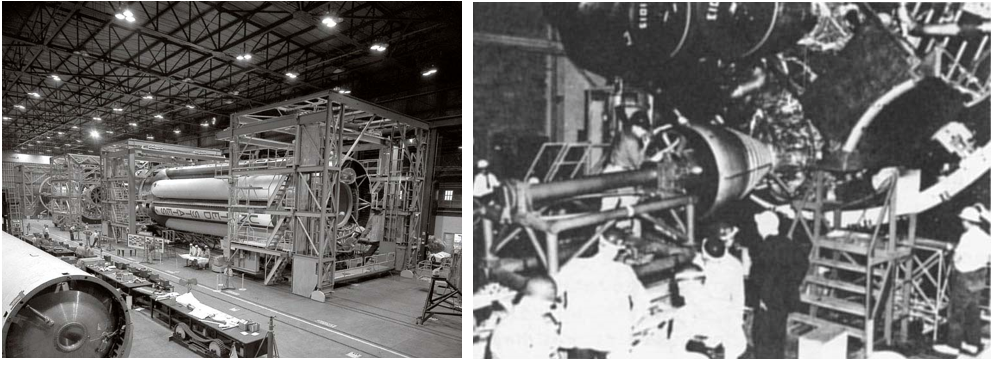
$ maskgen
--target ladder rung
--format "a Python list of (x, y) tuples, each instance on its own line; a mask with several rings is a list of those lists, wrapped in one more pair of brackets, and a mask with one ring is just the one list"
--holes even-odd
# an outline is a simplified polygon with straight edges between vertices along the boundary
[[(864, 265), (860, 265), (829, 259), (822, 258), (818, 258), (811, 261), (812, 264), (841, 269), (849, 271), (857, 272), (862, 273), (866, 273), (866, 268)], [(882, 276), (884, 273), (884, 269), (877, 266), (874, 270), (874, 276)]]
[(837, 280), (822, 277), (815, 275), (810, 275), (806, 277), (806, 283), (843, 290), (850, 292), (862, 294), (866, 292), (865, 287), (861, 285), (836, 279)]
[(801, 294), (801, 300), (802, 302), (824, 308), (860, 316), (865, 316), (865, 310), (863, 305), (842, 299), (815, 295), (811, 294)]
[(788, 322), (798, 322), (817, 327), (837, 326), (842, 328), (851, 336), (861, 339), (865, 338), (864, 332), (861, 329), (834, 322), (819, 318), (813, 317), (803, 313), (799, 313), (790, 313), (788, 317)]

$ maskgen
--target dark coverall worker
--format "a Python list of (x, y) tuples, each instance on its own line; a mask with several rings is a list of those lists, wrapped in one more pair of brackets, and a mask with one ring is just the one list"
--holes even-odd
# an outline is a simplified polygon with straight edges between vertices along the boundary
[(763, 241), (750, 253), (753, 260), (750, 276), (759, 288), (759, 302), (755, 311), (756, 315), (753, 324), (754, 358), (771, 359), (784, 358), (787, 318), (792, 308), (799, 299), (799, 287), (805, 275), (808, 265), (807, 255), (801, 247), (785, 237), (779, 235), (779, 217), (769, 210), (755, 216), (758, 232)]

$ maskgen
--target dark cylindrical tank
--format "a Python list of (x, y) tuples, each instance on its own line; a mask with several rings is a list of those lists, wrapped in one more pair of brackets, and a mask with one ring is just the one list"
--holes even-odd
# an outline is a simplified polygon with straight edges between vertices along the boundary
[(4, 232), (2, 236), (3, 256), (3, 357), (44, 357), (48, 358), (75, 357), (127, 357), (130, 351), (133, 329), (130, 318), (130, 313), (122, 296), (107, 283)]
[(795, 43), (815, 26), (816, 20), (808, 3), (758, 3), (720, 2), (688, 3), (683, 2), (665, 3), (634, 2), (630, 3), (557, 3), (543, 5), (546, 18), (558, 29), (566, 53), (577, 65), (605, 76), (643, 74), (675, 60), (697, 60), (703, 57), (730, 60), (759, 56), (776, 52)]

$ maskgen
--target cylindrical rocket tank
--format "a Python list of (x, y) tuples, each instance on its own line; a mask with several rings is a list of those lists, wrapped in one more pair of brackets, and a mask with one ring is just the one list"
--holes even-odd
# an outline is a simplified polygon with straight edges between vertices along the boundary
[[(223, 237), (227, 235), (229, 187), (228, 180), (214, 178), (216, 172), (227, 170), (227, 164), (207, 165), (170, 168), (161, 170), (144, 180), (142, 184), (154, 200), (147, 207), (149, 216), (159, 225), (179, 231)], [(339, 184), (337, 225), (342, 226), (351, 222), (361, 226), (365, 225), (370, 213), (368, 207), (361, 206), (362, 202), (370, 200), (370, 181), (363, 166), (357, 161), (349, 160), (344, 162)], [(282, 174), (240, 177), (235, 186), (239, 189), (239, 200), (263, 205), (277, 194), (287, 177)], [(275, 220), (268, 214), (248, 214), (240, 216), (250, 225), (262, 228), (272, 228)], [(282, 197), (288, 198), (296, 194), (292, 185)], [(259, 160), (251, 163), (266, 163)]]
[[(229, 197), (229, 184), (227, 180), (211, 178), (192, 178), (184, 179), (155, 181), (152, 185), (151, 192), (156, 198), (169, 199), (212, 200), (218, 200), (227, 201)], [(246, 199), (256, 201), (266, 201), (274, 192), (278, 190), (285, 176), (267, 175), (263, 176), (253, 176), (239, 178), (235, 188), (239, 188), (241, 193), (240, 200)]]
[(129, 311), (121, 295), (107, 283), (4, 232), (2, 236), (3, 268), (3, 357), (125, 357), (129, 355), (132, 339), (132, 328)]
[(544, 5), (545, 16), (559, 31), (566, 53), (579, 66), (606, 76), (627, 74), (635, 70), (656, 68), (677, 59), (696, 60), (705, 57), (732, 59), (752, 57), (778, 51), (787, 45), (793, 44), (815, 26), (816, 20), (808, 3), (721, 3), (717, 2), (697, 3), (674, 2), (670, 3), (599, 3), (584, 2), (580, 3), (553, 3)]

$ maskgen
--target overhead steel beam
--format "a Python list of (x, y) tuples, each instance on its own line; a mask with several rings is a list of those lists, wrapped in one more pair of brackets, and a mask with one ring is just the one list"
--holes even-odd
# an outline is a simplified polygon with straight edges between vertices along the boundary
[[(64, 80), (60, 82), (70, 86), (82, 88), (98, 90), (102, 93), (106, 93), (118, 96), (135, 98), (140, 101), (142, 96), (117, 92), (110, 89), (75, 83), (69, 82)], [(41, 78), (43, 79), (46, 77), (26, 72), (4, 68), (3, 73), (20, 74), (25, 74), (31, 77)], [(150, 103), (165, 104), (174, 107), (182, 108), (186, 105), (182, 105), (170, 103), (157, 99), (153, 99)], [(230, 114), (207, 109), (201, 109), (201, 111), (216, 115), (225, 117)], [(130, 106), (134, 104), (124, 104)]]
[[(49, 45), (56, 35), (60, 33), (68, 22), (75, 14), (82, 5), (78, 3), (72, 5), (71, 11), (59, 24), (56, 28), (56, 31), (46, 37), (42, 44), (46, 46)], [(22, 65), (21, 70), (22, 72), (31, 66), (42, 52), (42, 50), (38, 50), (27, 62)], [(18, 82), (19, 74), (8, 86), (4, 88), (4, 93), (8, 92), (14, 83)], [(61, 8), (61, 1), (59, 5)]]
[(565, 52), (561, 43), (554, 41), (543, 39), (522, 37), (487, 33), (473, 32), (473, 41), (474, 45), (495, 45), (511, 47), (526, 51), (534, 52), (558, 56), (564, 56)]
[[(93, 56), (74, 55), (86, 59), (92, 59), (111, 66), (116, 66), (147, 75), (158, 78), (163, 81), (172, 82), (183, 83), (199, 89), (214, 93), (228, 96), (229, 94), (223, 91), (201, 85), (191, 82), (185, 83), (174, 77), (167, 76), (152, 70), (145, 69), (137, 66), (122, 64), (115, 60), (98, 58)], [(7, 34), (3, 36), (25, 43), (31, 44), (54, 53), (73, 55), (73, 51), (58, 48), (53, 46), (44, 46), (36, 42)], [(239, 96), (229, 96), (250, 103), (262, 104), (261, 102), (251, 99)]]

